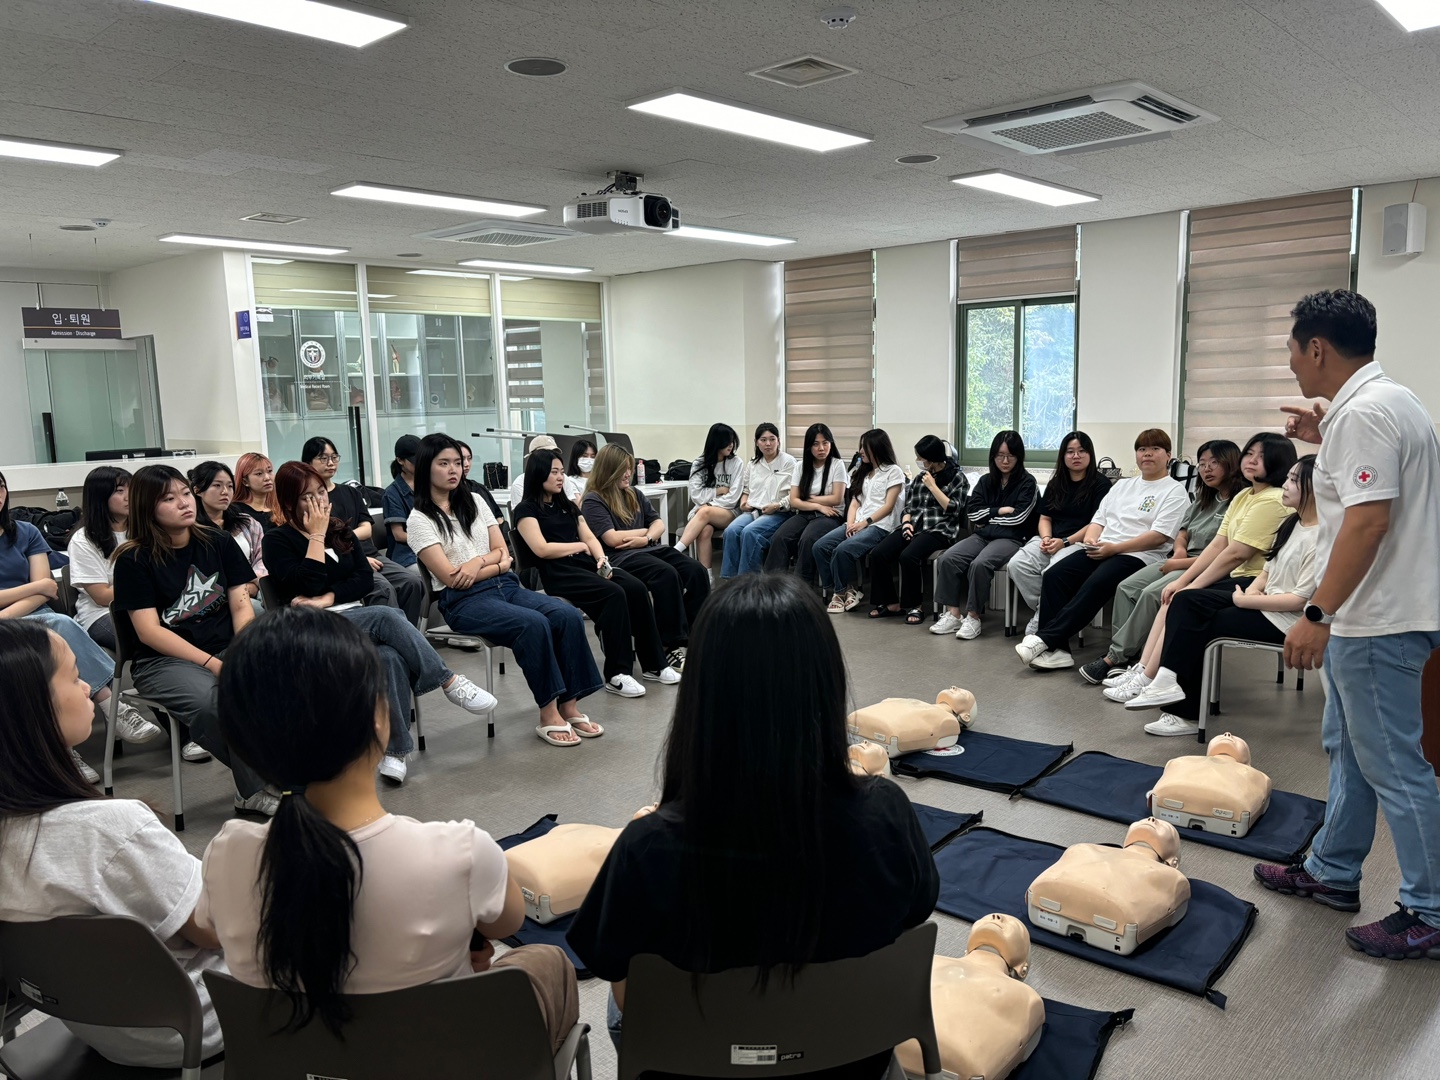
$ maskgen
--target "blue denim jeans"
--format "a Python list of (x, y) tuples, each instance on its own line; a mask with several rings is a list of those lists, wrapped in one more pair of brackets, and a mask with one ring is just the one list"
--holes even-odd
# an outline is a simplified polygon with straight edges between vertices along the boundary
[(446, 588), (441, 594), (440, 607), (448, 625), (458, 633), (476, 634), (513, 650), (538, 706), (543, 707), (551, 702), (580, 699), (599, 690), (604, 685), (588, 642), (581, 612), (565, 602), (525, 589), (512, 572), (477, 583), (464, 592)]
[(890, 534), (877, 525), (871, 525), (846, 538), (844, 528), (834, 529), (816, 542), (812, 551), (822, 589), (829, 590), (838, 590), (850, 587), (855, 577), (856, 567), (860, 559)]
[(607, 995), (607, 1030), (618, 1057), (622, 1033), (623, 1014), (616, 1002), (612, 992)]
[(115, 659), (96, 643), (82, 627), (71, 617), (43, 608), (23, 618), (41, 622), (65, 641), (74, 652), (80, 676), (90, 687), (92, 698), (112, 682), (115, 670)]
[(433, 647), (397, 607), (372, 606), (348, 609), (338, 614), (362, 629), (376, 645), (386, 672), (390, 718), (390, 734), (386, 749), (386, 754), (403, 757), (413, 750), (413, 739), (410, 732), (410, 694), (423, 695), (449, 682), (453, 674), (443, 663)]
[(765, 515), (741, 514), (724, 530), (721, 575), (722, 579), (734, 577), (741, 573), (758, 572), (761, 568), (775, 531), (792, 516), (791, 512), (786, 511)]
[(1316, 879), (1335, 888), (1358, 889), (1363, 862), (1374, 841), (1377, 803), (1390, 827), (1401, 874), (1400, 901), (1431, 926), (1440, 927), (1440, 799), (1434, 770), (1421, 754), (1421, 672), (1433, 649), (1440, 648), (1440, 632), (1414, 632), (1361, 638), (1330, 637), (1324, 668), (1329, 692), (1322, 724), (1322, 741), (1330, 760), (1328, 798), (1324, 823), (1315, 838), (1304, 869)]

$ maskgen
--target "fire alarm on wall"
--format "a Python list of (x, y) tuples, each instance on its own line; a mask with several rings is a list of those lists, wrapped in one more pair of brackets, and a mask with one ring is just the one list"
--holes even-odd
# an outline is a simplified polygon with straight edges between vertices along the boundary
[(1414, 254), (1424, 252), (1426, 224), (1426, 208), (1424, 204), (1411, 202), (1404, 204), (1396, 204), (1385, 207), (1383, 212), (1382, 253), (1387, 256)]

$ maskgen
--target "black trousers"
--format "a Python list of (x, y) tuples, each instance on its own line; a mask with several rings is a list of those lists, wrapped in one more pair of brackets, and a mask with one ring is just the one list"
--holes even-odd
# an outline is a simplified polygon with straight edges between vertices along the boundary
[(822, 536), (846, 524), (843, 516), (829, 516), (816, 511), (803, 511), (796, 514), (779, 527), (773, 535), (764, 565), (766, 571), (782, 572), (789, 568), (792, 557), (795, 561), (795, 569), (806, 582), (817, 584), (818, 573), (813, 557), (813, 546)]
[(1072, 636), (1083, 629), (1113, 595), (1121, 582), (1146, 564), (1142, 559), (1132, 555), (1119, 555), (1101, 560), (1090, 559), (1082, 552), (1049, 565), (1041, 579), (1040, 624), (1039, 635), (1050, 649), (1066, 649)]
[(902, 609), (913, 609), (920, 605), (923, 592), (923, 583), (929, 568), (928, 560), (932, 554), (947, 549), (954, 541), (932, 531), (919, 532), (907, 540), (903, 527), (894, 530), (870, 552), (871, 596), (875, 606), (886, 606), (897, 601), (893, 573), (898, 565), (899, 581), (898, 602)]
[(616, 567), (610, 580), (600, 577), (591, 559), (586, 556), (538, 560), (540, 575), (547, 594), (573, 602), (591, 619), (604, 651), (604, 677), (607, 681), (617, 675), (631, 675), (637, 653), (643, 671), (656, 672), (665, 666), (664, 656), (647, 589), (639, 579)]
[(1210, 642), (1225, 636), (1277, 644), (1284, 644), (1284, 635), (1262, 612), (1234, 607), (1233, 594), (1236, 586), (1247, 586), (1254, 578), (1227, 578), (1203, 589), (1182, 591), (1173, 598), (1166, 615), (1164, 644), (1160, 664), (1173, 671), (1186, 695), (1185, 700), (1166, 706), (1168, 712), (1191, 721), (1197, 721), (1208, 703), (1201, 700), (1204, 651)]
[(653, 612), (663, 649), (667, 651), (687, 644), (690, 627), (709, 595), (710, 583), (708, 571), (696, 560), (664, 543), (627, 554), (620, 569), (644, 584), (653, 602)]

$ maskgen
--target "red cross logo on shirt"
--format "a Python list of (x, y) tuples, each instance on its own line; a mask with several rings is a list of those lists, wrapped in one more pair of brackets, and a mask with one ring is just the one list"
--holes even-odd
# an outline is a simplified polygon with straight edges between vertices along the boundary
[(1372, 466), (1360, 466), (1354, 474), (1354, 481), (1357, 487), (1365, 488), (1373, 485), (1376, 479), (1376, 473)]

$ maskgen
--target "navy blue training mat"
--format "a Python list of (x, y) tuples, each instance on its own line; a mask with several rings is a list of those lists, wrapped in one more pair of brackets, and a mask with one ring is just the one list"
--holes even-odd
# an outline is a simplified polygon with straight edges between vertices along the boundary
[[(1022, 796), (1124, 824), (1150, 815), (1146, 795), (1160, 779), (1164, 769), (1096, 751), (1088, 751), (1021, 791)], [(1267, 811), (1244, 837), (1238, 838), (1196, 829), (1179, 829), (1182, 838), (1265, 860), (1284, 863), (1298, 863), (1322, 823), (1326, 803), (1290, 792), (1274, 791)]]
[(983, 815), (979, 813), (959, 813), (916, 803), (911, 803), (933, 853), (954, 838), (980, 822)]
[[(565, 936), (573, 921), (573, 914), (567, 914), (547, 924), (540, 924), (527, 917), (518, 932), (505, 940), (506, 944), (515, 947), (534, 944), (545, 944), (554, 945), (562, 949), (576, 970), (577, 978), (583, 980), (593, 976), (567, 944)], [(543, 817), (522, 832), (496, 840), (503, 851), (544, 835), (557, 825), (556, 815), (552, 814)]]
[(972, 730), (962, 730), (958, 743), (966, 752), (953, 756), (935, 756), (923, 751), (903, 755), (892, 762), (897, 775), (917, 777), (933, 777), (984, 789), (1011, 794), (1042, 776), (1073, 751), (1073, 744), (1064, 745), (1033, 742)]
[(1030, 925), (1024, 897), (1030, 883), (1061, 856), (1064, 847), (1002, 832), (981, 826), (960, 836), (936, 852), (934, 857), (941, 883), (937, 910), (972, 923), (992, 912), (1010, 913), (1026, 924), (1033, 942), (1128, 974), (1203, 996), (1223, 1009), (1226, 996), (1212, 989), (1245, 941), (1254, 923), (1257, 907), (1208, 882), (1191, 879), (1191, 899), (1186, 916), (1179, 923), (1151, 939), (1129, 956), (1120, 956)]
[(1009, 1080), (1093, 1080), (1113, 1032), (1128, 1023), (1134, 1013), (1133, 1009), (1110, 1012), (1090, 1010), (1044, 998), (1046, 1019), (1041, 1039), (1031, 1057), (1009, 1074)]

